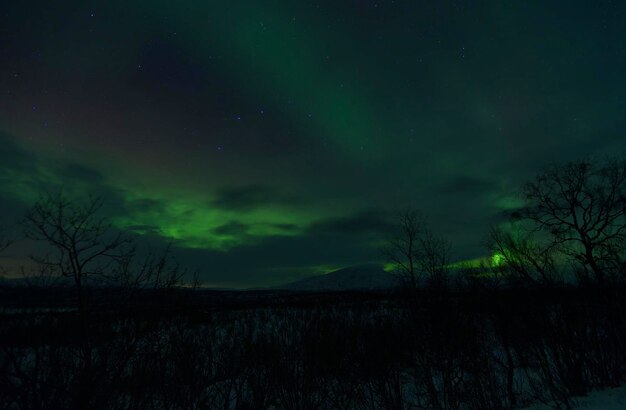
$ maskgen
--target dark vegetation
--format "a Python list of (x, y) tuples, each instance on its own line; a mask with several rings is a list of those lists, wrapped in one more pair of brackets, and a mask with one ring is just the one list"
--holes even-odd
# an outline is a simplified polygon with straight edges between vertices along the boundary
[[(573, 398), (594, 389), (620, 385), (626, 381), (626, 271), (624, 260), (626, 197), (626, 163), (616, 161), (603, 163), (577, 162), (549, 169), (523, 189), (524, 206), (511, 213), (509, 222), (492, 229), (492, 249), (498, 256), (496, 263), (467, 268), (453, 276), (449, 264), (450, 245), (435, 233), (413, 209), (400, 216), (399, 231), (385, 251), (407, 283), (401, 290), (367, 292), (209, 291), (181, 281), (189, 275), (170, 260), (167, 249), (159, 255), (141, 254), (133, 244), (98, 218), (99, 200), (89, 200), (86, 205), (57, 196), (43, 197), (27, 215), (24, 224), (28, 237), (42, 241), (43, 256), (35, 258), (38, 268), (28, 287), (1, 287), (0, 356), (0, 409), (268, 409), (511, 409), (539, 401), (561, 409), (573, 406)], [(50, 279), (67, 277), (73, 285), (64, 287)]]

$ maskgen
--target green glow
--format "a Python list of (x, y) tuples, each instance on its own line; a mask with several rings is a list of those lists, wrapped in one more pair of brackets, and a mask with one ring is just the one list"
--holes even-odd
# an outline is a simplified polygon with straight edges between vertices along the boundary
[(473, 269), (480, 268), (485, 266), (489, 258), (483, 257), (478, 258), (470, 259), (458, 261), (447, 265), (447, 268), (452, 269), (462, 269), (466, 268), (469, 269)]
[[(146, 202), (160, 204), (156, 207), (134, 210), (127, 215), (115, 217), (114, 224), (122, 229), (130, 229), (139, 234), (155, 233), (167, 239), (175, 240), (179, 246), (220, 250), (227, 250), (237, 246), (254, 243), (261, 238), (275, 236), (295, 236), (301, 234), (308, 225), (316, 219), (315, 213), (304, 210), (295, 210), (277, 206), (264, 207), (242, 212), (223, 210), (210, 207), (208, 198), (188, 193), (173, 195), (140, 193), (134, 192), (125, 199), (131, 204)], [(221, 232), (219, 228), (233, 224), (240, 228), (231, 231), (227, 229)]]
[[(372, 126), (371, 121), (376, 117), (362, 104), (363, 98), (329, 73), (325, 73), (322, 67), (322, 56), (318, 55), (319, 60), (314, 60), (311, 56), (317, 54), (311, 47), (312, 41), (298, 41), (297, 38), (324, 35), (320, 33), (304, 33), (294, 29), (294, 25), (286, 22), (291, 21), (287, 16), (271, 15), (260, 7), (238, 21), (235, 29), (235, 43), (240, 57), (261, 73), (265, 79), (281, 89), (284, 96), (306, 96), (305, 99), (296, 100), (286, 106), (294, 117), (300, 116), (304, 121), (307, 109), (305, 101), (309, 101), (315, 115), (310, 118), (321, 134), (337, 142), (343, 149), (352, 150), (362, 145), (370, 147)], [(266, 21), (271, 22), (272, 26), (271, 30), (264, 30), (255, 22)], [(265, 58), (255, 58), (260, 54)]]
[[(489, 257), (482, 257), (470, 259), (462, 260), (451, 263), (446, 266), (447, 269), (474, 269), (483, 268), (489, 266), (493, 267), (498, 266), (504, 262), (502, 255), (496, 254)], [(396, 269), (396, 265), (392, 263), (386, 263), (384, 266), (384, 270), (388, 272), (392, 272)]]
[(59, 191), (61, 187), (65, 196), (84, 199), (85, 193), (115, 195), (115, 199), (105, 197), (105, 213), (107, 205), (123, 207), (123, 211), (107, 215), (115, 227), (142, 235), (155, 235), (174, 241), (178, 247), (201, 248), (225, 251), (237, 246), (253, 244), (265, 237), (301, 235), (313, 221), (333, 215), (331, 211), (320, 212), (311, 207), (307, 208), (270, 204), (247, 210), (229, 210), (212, 207), (211, 202), (216, 199), (214, 194), (199, 192), (192, 187), (157, 185), (138, 176), (132, 180), (119, 177), (106, 179), (95, 185), (89, 181), (64, 176), (63, 163), (51, 158), (42, 157), (25, 168), (6, 167), (0, 174), (0, 193), (29, 206), (35, 202), (42, 193)]
[(514, 196), (499, 196), (494, 197), (493, 202), (497, 209), (508, 211), (520, 208), (525, 204), (521, 198)]
[(499, 267), (505, 264), (505, 258), (503, 254), (499, 253), (494, 253), (491, 257), (491, 266), (494, 267)]
[[(315, 276), (326, 275), (331, 273), (342, 269), (347, 267), (345, 265), (327, 264), (323, 264), (319, 265), (315, 265), (309, 266), (305, 268), (298, 268), (299, 272), (304, 272), (304, 276), (310, 275)], [(296, 268), (291, 268), (294, 269)]]
[[(291, 119), (300, 125), (303, 132), (328, 139), (347, 154), (365, 154), (371, 157), (379, 155), (384, 142), (379, 133), (383, 124), (378, 122), (376, 113), (368, 104), (369, 99), (364, 87), (355, 87), (349, 83), (353, 76), (352, 71), (337, 72), (324, 66), (329, 51), (338, 51), (344, 56), (354, 50), (338, 46), (337, 36), (330, 36), (324, 29), (324, 17), (319, 17), (313, 32), (302, 26), (280, 8), (254, 3), (239, 8), (235, 7), (236, 13), (232, 13), (233, 6), (199, 2), (193, 5), (191, 15), (207, 17), (198, 19), (189, 19), (190, 10), (151, 4), (151, 11), (185, 12), (177, 16), (168, 14), (167, 19), (176, 18), (180, 32), (184, 31), (194, 43), (187, 45), (194, 54), (204, 58), (207, 64), (214, 65), (213, 54), (220, 53), (227, 55), (219, 61), (227, 74), (237, 76), (237, 82), (246, 84), (247, 88), (263, 100), (270, 98), (279, 111), (287, 113)], [(312, 20), (316, 20), (315, 16), (309, 16)]]
[(43, 193), (53, 193), (62, 188), (64, 194), (69, 196), (82, 195), (90, 191), (91, 185), (83, 181), (73, 181), (69, 184), (59, 172), (59, 168), (52, 163), (45, 162), (41, 164), (32, 164), (30, 169), (24, 170), (7, 167), (0, 172), (0, 193), (25, 204), (33, 204)]
[(383, 269), (385, 272), (392, 273), (396, 271), (396, 267), (397, 265), (393, 263), (386, 263), (383, 265)]
[(458, 261), (448, 265), (447, 267), (451, 269), (461, 269), (463, 268), (476, 269), (488, 267), (497, 267), (501, 266), (506, 262), (503, 254), (499, 253), (495, 253), (488, 257), (481, 257), (477, 258)]

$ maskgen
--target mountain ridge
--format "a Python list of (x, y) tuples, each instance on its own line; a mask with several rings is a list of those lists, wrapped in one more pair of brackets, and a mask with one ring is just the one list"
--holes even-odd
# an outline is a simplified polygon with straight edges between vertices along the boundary
[(401, 286), (401, 282), (398, 277), (385, 271), (381, 265), (375, 264), (363, 264), (339, 269), (325, 274), (312, 276), (301, 279), (274, 287), (274, 289), (289, 290), (308, 290), (312, 291), (325, 290), (358, 290), (381, 289), (393, 289)]

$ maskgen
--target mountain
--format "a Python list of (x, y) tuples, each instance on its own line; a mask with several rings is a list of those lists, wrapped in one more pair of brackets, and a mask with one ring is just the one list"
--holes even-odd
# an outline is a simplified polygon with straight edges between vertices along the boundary
[(306, 278), (280, 286), (277, 289), (296, 290), (357, 290), (386, 289), (394, 288), (400, 285), (399, 279), (395, 276), (384, 271), (381, 265), (369, 264), (344, 268), (325, 274)]

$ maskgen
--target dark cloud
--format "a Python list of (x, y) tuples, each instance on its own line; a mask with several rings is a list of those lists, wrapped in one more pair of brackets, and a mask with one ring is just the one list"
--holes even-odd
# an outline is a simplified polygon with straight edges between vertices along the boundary
[(394, 227), (394, 222), (393, 215), (380, 211), (371, 210), (344, 217), (329, 218), (313, 223), (309, 228), (310, 232), (352, 235), (386, 235), (393, 231)]
[(138, 211), (151, 212), (157, 213), (162, 212), (166, 209), (166, 205), (165, 201), (161, 200), (154, 199), (148, 198), (143, 198), (139, 199), (132, 199), (120, 200), (121, 204), (120, 204), (124, 209), (125, 213), (133, 213)]
[(26, 210), (36, 199), (45, 194), (54, 194), (62, 192), (66, 195), (80, 199), (85, 199), (89, 196), (98, 197), (104, 199), (106, 216), (119, 215), (122, 211), (131, 208), (145, 208), (159, 205), (143, 202), (126, 204), (123, 193), (118, 189), (109, 185), (101, 172), (95, 168), (75, 162), (48, 158), (22, 147), (15, 142), (16, 138), (9, 135), (0, 133), (0, 158), (2, 158), (2, 167), (0, 167), (0, 209), (5, 215), (10, 214), (22, 216)]
[(212, 201), (210, 205), (222, 209), (244, 211), (270, 205), (287, 205), (291, 206), (301, 204), (302, 200), (293, 195), (284, 193), (273, 187), (260, 185), (248, 185), (248, 186), (233, 188), (223, 188), (217, 191), (216, 195), (216, 199)]
[(439, 192), (443, 194), (449, 194), (466, 196), (471, 195), (480, 196), (486, 193), (498, 192), (500, 188), (496, 181), (468, 175), (456, 176), (450, 180), (443, 183), (439, 189)]
[(242, 236), (247, 234), (251, 226), (235, 221), (231, 221), (231, 222), (221, 225), (216, 228), (212, 229), (212, 233), (219, 235), (236, 236)]
[(100, 184), (104, 183), (104, 177), (101, 172), (97, 171), (96, 169), (79, 164), (75, 163), (70, 163), (65, 165), (60, 169), (59, 176), (65, 180), (79, 180), (79, 181), (91, 184)]
[[(16, 189), (17, 186), (39, 193), (53, 193), (62, 190), (71, 190), (79, 186), (82, 194), (101, 196), (106, 199), (116, 197), (115, 189), (107, 185), (104, 175), (96, 168), (69, 160), (51, 159), (35, 152), (24, 148), (17, 143), (18, 139), (8, 134), (0, 132), (0, 157), (2, 161), (2, 167), (0, 167), (0, 179), (5, 178), (4, 189), (9, 190)], [(83, 189), (88, 187), (88, 193)]]
[(158, 236), (160, 233), (160, 229), (158, 226), (150, 225), (131, 225), (127, 227), (126, 228), (127, 231), (132, 232), (143, 235), (147, 234), (149, 235)]
[(10, 170), (17, 170), (31, 172), (36, 167), (38, 162), (37, 158), (20, 147), (16, 144), (14, 136), (0, 130), (0, 160), (2, 165), (0, 168), (0, 175), (6, 173)]
[(300, 230), (299, 226), (295, 225), (296, 224), (282, 223), (273, 223), (275, 224), (270, 224), (271, 227), (276, 228), (282, 231), (287, 232), (296, 232)]
[(311, 272), (311, 267), (322, 266), (345, 267), (363, 263), (381, 262), (381, 254), (378, 243), (372, 242), (371, 237), (362, 235), (348, 235), (341, 233), (308, 232), (297, 236), (281, 236), (262, 238), (255, 242), (235, 247), (226, 252), (197, 249), (176, 248), (175, 252), (178, 260), (198, 270), (203, 281), (208, 284), (239, 287), (244, 286), (265, 286), (278, 284), (297, 279)]

